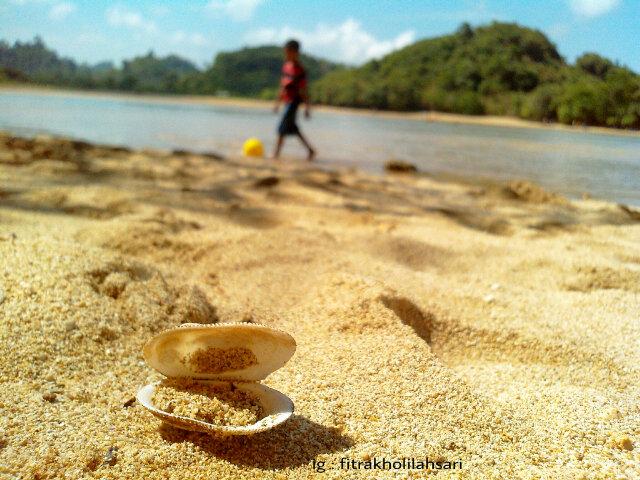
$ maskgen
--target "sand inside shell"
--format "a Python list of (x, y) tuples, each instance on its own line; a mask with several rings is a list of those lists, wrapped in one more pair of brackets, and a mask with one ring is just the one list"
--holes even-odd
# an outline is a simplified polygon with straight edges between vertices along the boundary
[(251, 350), (243, 347), (235, 347), (226, 349), (222, 349), (217, 347), (208, 347), (199, 349), (184, 358), (184, 363), (190, 363), (194, 368), (195, 372), (212, 374), (243, 369), (251, 366), (257, 364), (257, 357)]
[(175, 380), (165, 380), (158, 386), (153, 396), (152, 400), (155, 407), (169, 413), (202, 421), (221, 426), (246, 426), (254, 424), (264, 416), (262, 406), (259, 399), (251, 393), (234, 387), (231, 383), (223, 385), (209, 385), (191, 381)]

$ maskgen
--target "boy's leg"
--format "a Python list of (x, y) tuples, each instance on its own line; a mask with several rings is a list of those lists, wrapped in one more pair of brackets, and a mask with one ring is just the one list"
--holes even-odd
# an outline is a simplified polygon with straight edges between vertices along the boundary
[(306, 138), (305, 138), (301, 132), (297, 132), (297, 135), (303, 144), (307, 149), (308, 151), (308, 155), (307, 160), (312, 161), (315, 155), (315, 151), (310, 144)]
[(278, 159), (280, 154), (281, 149), (284, 142), (284, 136), (282, 135), (278, 135), (278, 136), (273, 156), (274, 159)]

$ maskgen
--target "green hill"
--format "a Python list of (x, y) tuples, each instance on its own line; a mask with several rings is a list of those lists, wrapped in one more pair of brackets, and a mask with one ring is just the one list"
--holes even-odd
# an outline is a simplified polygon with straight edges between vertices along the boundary
[[(219, 53), (210, 67), (199, 77), (200, 85), (195, 86), (200, 90), (204, 90), (208, 93), (214, 93), (225, 92), (231, 95), (240, 96), (260, 96), (264, 98), (274, 98), (277, 91), (283, 60), (282, 48), (275, 46), (261, 46), (263, 47), (244, 48), (237, 51)], [(301, 61), (305, 66), (309, 80), (314, 81), (339, 67), (334, 63), (308, 55), (302, 54)]]
[(0, 40), (0, 66), (3, 70), (13, 72), (18, 76), (40, 82), (45, 83), (60, 81), (67, 81), (80, 73), (81, 68), (71, 59), (59, 57), (56, 52), (48, 49), (40, 38), (36, 37), (32, 42), (17, 42), (12, 46), (5, 42)]
[[(197, 74), (199, 70), (193, 63), (178, 56), (174, 55), (159, 58), (155, 56), (153, 52), (149, 52), (147, 55), (136, 57), (131, 60), (124, 60), (121, 70), (110, 71), (120, 83), (120, 87), (126, 90), (132, 90), (142, 92), (175, 93), (181, 90), (183, 82), (191, 75)], [(101, 75), (105, 75), (104, 69)]]
[(640, 129), (640, 77), (633, 72), (595, 54), (585, 54), (573, 65), (567, 64), (543, 33), (514, 24), (494, 23), (474, 29), (465, 23), (453, 34), (421, 41), (357, 68), (345, 69), (328, 74), (313, 85), (312, 93), (317, 102), (331, 105), (394, 110), (433, 110), (469, 114), (517, 115), (528, 119)]
[[(22, 80), (37, 83), (91, 89), (97, 88), (143, 92), (176, 92), (187, 75), (198, 73), (198, 70), (194, 64), (177, 56), (156, 57), (152, 52), (123, 62), (122, 68), (115, 68), (111, 62), (102, 62), (92, 67), (85, 64), (77, 64), (74, 60), (60, 57), (56, 52), (48, 48), (40, 38), (36, 37), (32, 42), (16, 42), (12, 45), (0, 40), (0, 69)], [(6, 73), (5, 77), (10, 78)]]

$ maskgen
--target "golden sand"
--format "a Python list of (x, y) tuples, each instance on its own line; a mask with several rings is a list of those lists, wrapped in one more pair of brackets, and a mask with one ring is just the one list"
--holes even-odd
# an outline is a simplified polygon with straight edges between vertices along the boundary
[[(217, 161), (205, 156), (119, 149), (43, 138), (32, 141), (0, 139), (0, 357), (0, 478), (72, 479), (425, 478), (424, 471), (340, 470), (341, 459), (358, 461), (411, 458), (463, 463), (463, 470), (438, 472), (437, 478), (568, 479), (640, 479), (640, 321), (640, 226), (636, 210), (596, 201), (566, 202), (523, 184), (493, 187), (438, 181), (421, 175), (373, 176), (354, 171), (326, 172), (308, 165), (231, 159)], [(162, 378), (142, 360), (142, 345), (157, 332), (188, 322), (206, 323), (252, 321), (283, 329), (295, 337), (299, 348), (291, 360), (263, 382), (292, 397), (297, 411), (289, 421), (270, 432), (225, 440), (164, 426), (132, 398), (140, 386)], [(327, 472), (315, 473), (322, 461)]]
[(172, 414), (203, 421), (216, 425), (227, 426), (244, 426), (254, 424), (263, 417), (262, 407), (258, 398), (250, 393), (239, 389), (233, 388), (231, 383), (227, 386), (212, 386), (191, 381), (167, 380), (158, 385), (152, 399), (154, 406), (159, 409)]
[(215, 347), (208, 347), (195, 350), (185, 358), (185, 363), (191, 364), (194, 368), (195, 372), (200, 373), (214, 374), (243, 369), (257, 364), (257, 359), (254, 353), (250, 349), (242, 347), (238, 347), (223, 349)]

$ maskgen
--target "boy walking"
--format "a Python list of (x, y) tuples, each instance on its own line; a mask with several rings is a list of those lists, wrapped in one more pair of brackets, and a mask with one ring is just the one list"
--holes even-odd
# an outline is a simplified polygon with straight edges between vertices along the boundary
[(310, 118), (310, 106), (307, 88), (306, 72), (299, 60), (300, 43), (295, 40), (290, 40), (284, 45), (285, 62), (282, 69), (282, 73), (279, 96), (274, 107), (274, 112), (278, 113), (280, 102), (285, 102), (285, 108), (283, 116), (278, 128), (278, 137), (273, 156), (274, 160), (278, 158), (286, 135), (296, 135), (307, 149), (308, 153), (307, 160), (312, 161), (315, 155), (315, 151), (300, 131), (296, 122), (297, 110), (301, 103), (305, 103), (305, 118)]

